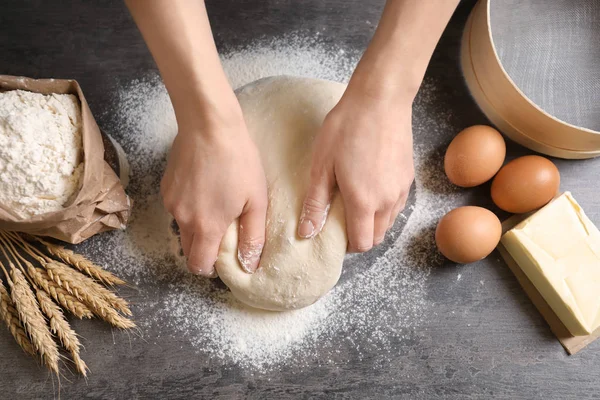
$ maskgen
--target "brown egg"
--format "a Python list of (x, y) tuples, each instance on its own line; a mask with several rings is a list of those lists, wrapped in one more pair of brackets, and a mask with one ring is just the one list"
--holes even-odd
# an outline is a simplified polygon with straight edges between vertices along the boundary
[(451, 182), (458, 186), (465, 187), (473, 187), (484, 183), (492, 178), (498, 171), (501, 167), (504, 161), (506, 153), (506, 146), (503, 137), (498, 131), (491, 127), (482, 125), (476, 125), (465, 129), (458, 134), (451, 142), (446, 152), (444, 162), (444, 166), (446, 174)]
[(492, 182), (491, 195), (494, 202), (499, 208), (512, 213), (524, 213), (532, 211), (545, 205), (557, 194), (560, 184), (560, 174), (556, 166), (549, 160), (543, 157), (535, 155), (531, 155), (518, 158), (506, 164), (498, 173)]
[(500, 241), (502, 230), (501, 223), (494, 213), (484, 208), (473, 206), (465, 206), (453, 210), (446, 214), (439, 222), (435, 234), (435, 238), (438, 249), (443, 255), (452, 261), (459, 263), (469, 263), (483, 259), (491, 253)]

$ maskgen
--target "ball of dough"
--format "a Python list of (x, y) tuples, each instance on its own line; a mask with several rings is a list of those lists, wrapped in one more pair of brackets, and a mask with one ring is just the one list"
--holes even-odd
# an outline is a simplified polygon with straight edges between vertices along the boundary
[(312, 239), (302, 239), (297, 234), (298, 221), (304, 198), (308, 189), (313, 139), (318, 132), (327, 113), (337, 104), (345, 89), (345, 85), (335, 82), (297, 77), (279, 76), (258, 80), (238, 90), (237, 94), (249, 132), (260, 153), (268, 184), (268, 205), (266, 239), (259, 268), (253, 275), (244, 272), (237, 258), (238, 228), (237, 221), (230, 226), (222, 242), (216, 267), (219, 277), (228, 286), (235, 297), (244, 303), (257, 308), (280, 311), (302, 308), (313, 303), (329, 291), (337, 282), (340, 276), (347, 243), (343, 205), (339, 195), (334, 195), (326, 224), (321, 233)]

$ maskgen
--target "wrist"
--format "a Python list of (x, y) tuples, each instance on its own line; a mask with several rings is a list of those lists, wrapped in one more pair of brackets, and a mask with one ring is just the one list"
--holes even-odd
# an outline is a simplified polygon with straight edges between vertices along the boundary
[(243, 115), (235, 94), (229, 85), (226, 84), (221, 86), (207, 87), (203, 86), (191, 85), (183, 92), (176, 94), (170, 93), (180, 132), (199, 134), (209, 136), (224, 130), (224, 126), (234, 126), (243, 125)]
[(413, 74), (405, 71), (398, 70), (391, 72), (381, 69), (362, 68), (358, 67), (350, 79), (346, 93), (351, 96), (356, 95), (371, 101), (377, 101), (400, 106), (411, 106), (420, 86), (422, 79), (417, 74)]

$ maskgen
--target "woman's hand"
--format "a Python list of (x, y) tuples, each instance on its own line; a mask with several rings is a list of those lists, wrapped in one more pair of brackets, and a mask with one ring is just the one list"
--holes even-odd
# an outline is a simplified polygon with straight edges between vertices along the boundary
[(411, 121), (413, 101), (435, 47), (459, 0), (436, 2), (401, 0), (388, 0), (373, 38), (357, 67), (341, 100), (327, 117), (316, 139), (311, 170), (311, 183), (300, 219), (298, 234), (308, 239), (319, 233), (324, 224), (332, 193), (337, 184), (346, 208), (346, 220), (350, 251), (366, 251), (383, 241), (385, 233), (404, 206), (414, 176)]
[(216, 122), (192, 121), (181, 126), (170, 153), (167, 168), (161, 184), (161, 191), (166, 209), (175, 217), (180, 229), (182, 249), (187, 259), (189, 270), (194, 273), (211, 277), (215, 276), (214, 264), (217, 258), (221, 241), (229, 225), (239, 217), (239, 234), (238, 257), (243, 268), (250, 273), (256, 270), (264, 243), (267, 202), (266, 180), (257, 149), (248, 134), (241, 116)]
[(315, 142), (311, 173), (311, 185), (305, 201), (299, 227), (299, 235), (308, 239), (316, 235), (324, 224), (332, 193), (337, 184), (345, 205), (349, 252), (364, 252), (381, 243), (387, 230), (392, 226), (399, 212), (404, 208), (414, 175), (411, 118), (412, 98), (394, 100), (375, 94), (349, 87), (339, 104), (328, 114)]
[(231, 223), (239, 217), (239, 234), (238, 257), (243, 268), (252, 273), (258, 265), (264, 242), (267, 201), (266, 181), (257, 150), (248, 134), (239, 105), (223, 71), (213, 38), (204, 1), (125, 0), (158, 66), (170, 96), (176, 114), (179, 131), (170, 153), (166, 172), (160, 187), (166, 208), (175, 218), (180, 228), (182, 246), (192, 272), (207, 276), (215, 276), (214, 264), (224, 233)]

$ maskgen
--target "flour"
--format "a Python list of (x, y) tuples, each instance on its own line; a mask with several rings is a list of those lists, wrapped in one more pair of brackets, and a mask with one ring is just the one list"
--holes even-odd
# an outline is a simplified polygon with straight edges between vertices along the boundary
[[(445, 178), (441, 162), (443, 158), (433, 143), (418, 143), (424, 128), (442, 131), (454, 128), (449, 125), (449, 115), (431, 109), (441, 91), (434, 82), (426, 82), (414, 107), (416, 182), (416, 198), (413, 205), (402, 214), (384, 244), (367, 255), (353, 254), (346, 257), (341, 281), (329, 293), (312, 306), (292, 312), (278, 313), (253, 310), (240, 304), (218, 280), (207, 280), (185, 273), (176, 238), (169, 225), (170, 219), (160, 204), (159, 184), (169, 146), (178, 130), (166, 90), (158, 78), (154, 76), (130, 83), (118, 95), (114, 132), (128, 132), (121, 141), (130, 157), (133, 177), (130, 192), (136, 203), (131, 224), (126, 232), (112, 232), (92, 241), (86, 253), (140, 287), (140, 308), (144, 307), (144, 318), (138, 321), (146, 333), (146, 340), (159, 345), (163, 337), (176, 335), (199, 354), (196, 359), (207, 359), (206, 363), (233, 364), (252, 372), (294, 365), (300, 368), (328, 363), (333, 359), (339, 362), (342, 353), (356, 360), (379, 354), (381, 364), (386, 364), (386, 354), (398, 351), (398, 347), (418, 336), (433, 306), (428, 299), (428, 277), (432, 267), (441, 263), (435, 249), (434, 230), (438, 218), (458, 203), (459, 195)], [(292, 36), (266, 43), (260, 42), (243, 50), (230, 52), (221, 58), (232, 85), (236, 87), (266, 76), (284, 74), (315, 77), (346, 82), (358, 59), (355, 53), (321, 45), (318, 41)]]
[(72, 95), (55, 94), (46, 95), (19, 90), (0, 93), (0, 204), (24, 218), (53, 211), (61, 210), (78, 190), (83, 169), (82, 156), (81, 112), (77, 98)]

